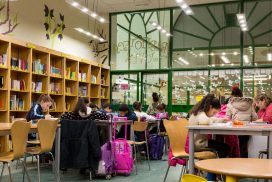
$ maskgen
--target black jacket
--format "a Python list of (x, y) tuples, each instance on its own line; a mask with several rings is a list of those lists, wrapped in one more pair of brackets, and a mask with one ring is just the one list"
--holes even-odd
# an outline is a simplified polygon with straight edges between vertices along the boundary
[(30, 111), (27, 113), (26, 119), (27, 121), (34, 120), (43, 119), (45, 118), (45, 114), (44, 116), (42, 108), (40, 104), (35, 104), (35, 105), (31, 107)]
[(97, 170), (99, 161), (101, 157), (101, 153), (99, 137), (96, 125), (94, 121), (86, 120), (66, 120), (62, 119), (61, 122), (61, 157), (60, 164), (61, 168), (88, 168), (92, 170)]

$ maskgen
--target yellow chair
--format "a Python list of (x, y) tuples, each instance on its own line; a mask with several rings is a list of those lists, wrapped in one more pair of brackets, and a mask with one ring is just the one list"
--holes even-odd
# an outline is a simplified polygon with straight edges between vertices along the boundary
[[(185, 127), (188, 126), (188, 120), (183, 118), (178, 120), (172, 121), (168, 120), (164, 120), (164, 125), (169, 138), (173, 156), (174, 156), (171, 160), (171, 161), (178, 158), (183, 159), (186, 161), (186, 165), (182, 167), (182, 171), (180, 177), (185, 173), (189, 158), (189, 154), (185, 151), (186, 137), (187, 139), (188, 129)], [(204, 151), (202, 152), (195, 152), (194, 155), (196, 159), (200, 159), (201, 160), (206, 159), (217, 158), (217, 154), (215, 152), (211, 151)], [(165, 175), (164, 182), (165, 182), (169, 171), (170, 166), (169, 164)]]
[(135, 164), (136, 168), (135, 168), (136, 170), (135, 171), (137, 175), (137, 153), (136, 146), (142, 145), (145, 144), (146, 146), (147, 152), (148, 166), (150, 171), (150, 166), (149, 151), (147, 137), (148, 122), (144, 122), (138, 121), (132, 124), (132, 128), (134, 132), (144, 132), (145, 137), (145, 141), (141, 141), (139, 142), (135, 141), (135, 137), (134, 136), (134, 140), (128, 140), (128, 142), (131, 146), (132, 144), (134, 148)]
[(184, 174), (182, 177), (182, 178), (180, 182), (206, 182), (208, 181), (204, 178), (197, 176), (189, 174)]
[[(20, 160), (20, 158), (24, 157), (26, 148), (26, 143), (28, 136), (28, 135), (30, 128), (30, 123), (29, 123), (25, 120), (22, 120), (18, 121), (14, 121), (14, 122), (11, 127), (11, 133), (13, 149), (11, 152), (0, 153), (0, 162), (4, 163), (3, 164), (0, 181), (2, 180), (2, 178), (5, 166), (7, 165), (8, 167), (10, 181), (12, 181), (10, 163), (15, 160)], [(27, 175), (28, 179), (29, 182), (31, 181), (26, 167), (25, 161), (23, 161), (22, 164), (23, 164), (23, 168)]]
[(60, 181), (60, 178), (58, 173), (57, 175), (57, 171), (54, 157), (51, 151), (54, 141), (57, 127), (58, 127), (58, 120), (48, 120), (42, 119), (38, 121), (37, 126), (39, 138), (39, 141), (36, 141), (36, 144), (40, 144), (39, 145), (32, 147), (28, 147), (26, 153), (26, 154), (34, 156), (37, 156), (37, 160), (38, 176), (38, 182), (40, 182), (40, 157), (39, 157), (41, 154), (48, 153), (52, 156), (53, 162), (53, 167), (55, 168), (55, 172), (54, 172), (56, 180), (56, 181)]

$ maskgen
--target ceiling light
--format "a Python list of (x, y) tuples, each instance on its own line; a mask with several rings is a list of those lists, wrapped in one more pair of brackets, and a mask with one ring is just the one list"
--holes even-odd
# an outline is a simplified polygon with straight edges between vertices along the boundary
[(85, 31), (81, 28), (76, 28), (74, 29), (78, 31), (82, 33)]
[(181, 57), (179, 57), (179, 60), (183, 63), (187, 65), (189, 65), (189, 62), (185, 60)]
[(185, 13), (188, 15), (192, 15), (193, 13), (193, 11), (191, 9), (187, 9), (186, 11), (185, 9)]
[(85, 6), (84, 6), (73, 0), (65, 0), (67, 3), (79, 10), (86, 14), (87, 14), (93, 18), (98, 20), (98, 21), (102, 23), (106, 22), (106, 19), (101, 16), (99, 16), (96, 12), (92, 11)]
[(267, 59), (268, 61), (272, 61), (272, 53), (268, 53), (267, 55)]
[(75, 7), (77, 7), (79, 4), (76, 2), (72, 2), (72, 4), (71, 5)]
[(81, 11), (85, 13), (89, 11), (88, 8), (83, 7), (85, 8), (81, 9)]
[(93, 18), (97, 17), (97, 14), (96, 13), (92, 13), (91, 15)]
[(248, 29), (246, 19), (245, 14), (237, 14), (237, 18), (242, 31), (248, 31)]
[(238, 55), (238, 52), (233, 52), (233, 55)]
[(164, 29), (163, 28), (161, 32), (163, 33), (166, 33), (166, 30)]
[(244, 55), (243, 58), (245, 63), (249, 64), (250, 63), (248, 55)]
[(214, 56), (214, 53), (209, 54), (212, 56)]
[(172, 35), (170, 33), (166, 33), (166, 37), (167, 35), (168, 37)]
[(182, 9), (184, 9), (188, 8), (188, 5), (185, 3), (184, 2), (181, 6)]
[(155, 22), (150, 23), (153, 25), (151, 26), (157, 26), (157, 23)]
[(224, 52), (222, 52), (223, 57), (225, 55), (227, 54)]
[(162, 28), (159, 24), (157, 27), (158, 30), (161, 30)]
[(222, 61), (226, 64), (229, 64), (230, 63), (229, 59), (225, 56), (222, 56), (220, 57)]
[(202, 57), (203, 55), (203, 53), (201, 53), (198, 55)]
[(95, 39), (99, 40), (100, 42), (104, 42), (105, 40), (103, 38), (89, 32), (90, 31), (85, 31), (84, 29), (80, 28), (73, 28), (76, 30), (81, 33), (85, 34), (86, 36), (93, 37)]
[(183, 0), (176, 0), (177, 3), (181, 3), (185, 1)]

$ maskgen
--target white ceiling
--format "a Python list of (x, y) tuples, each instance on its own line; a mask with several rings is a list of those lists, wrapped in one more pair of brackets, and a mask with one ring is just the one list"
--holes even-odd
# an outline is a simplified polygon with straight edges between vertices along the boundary
[[(92, 7), (97, 7), (94, 9), (98, 9), (95, 11), (102, 13), (116, 12), (129, 11), (160, 8), (169, 7), (173, 7), (177, 6), (177, 4), (175, 0), (78, 0), (79, 3), (84, 4), (87, 2), (90, 9), (92, 9)], [(220, 2), (235, 1), (233, 0), (186, 0), (189, 5), (201, 4), (214, 3)], [(94, 1), (95, 5), (93, 6)]]

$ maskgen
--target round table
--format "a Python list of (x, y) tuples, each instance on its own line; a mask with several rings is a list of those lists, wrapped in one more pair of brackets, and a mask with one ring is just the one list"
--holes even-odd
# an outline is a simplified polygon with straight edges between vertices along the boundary
[(219, 159), (212, 159), (204, 160), (196, 162), (195, 167), (201, 170), (217, 174), (221, 174), (226, 175), (226, 182), (237, 182), (239, 178), (255, 178), (268, 179), (272, 179), (272, 159), (266, 159), (246, 158), (223, 158)]

